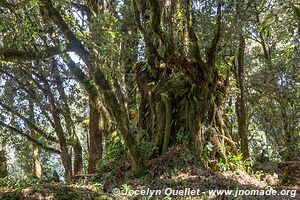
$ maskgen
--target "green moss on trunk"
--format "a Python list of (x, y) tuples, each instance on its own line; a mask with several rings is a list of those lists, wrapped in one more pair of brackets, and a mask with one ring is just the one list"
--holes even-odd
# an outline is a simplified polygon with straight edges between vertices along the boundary
[(169, 146), (171, 133), (172, 113), (172, 105), (170, 97), (169, 98), (168, 94), (162, 94), (162, 99), (165, 105), (166, 116), (165, 119), (165, 126), (164, 137), (162, 150), (162, 154), (164, 154), (167, 150)]

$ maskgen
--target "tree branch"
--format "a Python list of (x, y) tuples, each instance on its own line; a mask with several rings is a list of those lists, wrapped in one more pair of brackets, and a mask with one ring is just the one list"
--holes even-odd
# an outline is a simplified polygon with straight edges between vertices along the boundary
[(0, 49), (0, 61), (11, 62), (23, 62), (41, 59), (45, 59), (56, 55), (61, 54), (65, 52), (72, 51), (73, 49), (73, 47), (69, 44), (64, 47), (50, 47), (45, 50), (39, 51), (38, 52), (32, 49), (32, 50), (23, 51), (19, 50), (11, 49), (4, 49), (6, 48)]
[(26, 134), (22, 131), (14, 127), (10, 126), (6, 124), (1, 121), (0, 122), (0, 126), (4, 127), (20, 135), (25, 136), (28, 140), (32, 142), (36, 145), (43, 149), (52, 153), (60, 154), (61, 152), (58, 150), (51, 147), (45, 146), (40, 142), (29, 135)]
[(78, 3), (76, 2), (71, 2), (71, 5), (78, 10), (86, 12), (86, 13), (88, 17), (89, 18), (90, 18), (92, 14), (90, 9), (87, 5)]
[(44, 0), (40, 1), (42, 2), (40, 6), (42, 12), (41, 13), (42, 15), (46, 13), (49, 15), (44, 17), (49, 18), (53, 21), (53, 23), (57, 25), (66, 38), (72, 46), (74, 50), (74, 52), (78, 54), (82, 59), (88, 67), (93, 67), (92, 59), (90, 53), (87, 51), (82, 43), (76, 36), (69, 27), (68, 25), (63, 18), (60, 13), (53, 5), (51, 0)]
[(69, 69), (75, 77), (83, 86), (87, 92), (90, 96), (95, 97), (99, 96), (98, 91), (96, 86), (91, 80), (77, 65), (67, 54), (67, 58), (65, 61)]
[(46, 139), (50, 141), (58, 143), (56, 142), (58, 142), (56, 138), (51, 136), (48, 136), (47, 133), (42, 130), (31, 122), (30, 120), (23, 116), (19, 113), (14, 110), (10, 107), (2, 102), (0, 102), (0, 106), (7, 111), (15, 115), (16, 115), (22, 119), (34, 130)]
[(221, 36), (221, 21), (222, 17), (221, 12), (222, 3), (220, 2), (218, 3), (217, 12), (217, 19), (216, 30), (210, 46), (207, 52), (207, 61), (208, 67), (213, 67), (214, 69), (215, 63), (215, 59), (217, 55), (217, 49)]

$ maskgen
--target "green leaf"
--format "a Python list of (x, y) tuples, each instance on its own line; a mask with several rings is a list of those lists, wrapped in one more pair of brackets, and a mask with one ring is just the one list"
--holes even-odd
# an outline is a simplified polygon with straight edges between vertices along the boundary
[(296, 18), (298, 18), (299, 21), (300, 19), (300, 8), (299, 8), (294, 5), (293, 6), (294, 14)]

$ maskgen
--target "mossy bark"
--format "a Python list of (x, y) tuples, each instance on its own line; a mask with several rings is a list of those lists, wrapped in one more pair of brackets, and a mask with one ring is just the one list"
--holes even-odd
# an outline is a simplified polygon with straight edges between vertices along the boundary
[(89, 110), (90, 108), (89, 115), (89, 141), (88, 150), (89, 154), (88, 163), (88, 173), (94, 173), (96, 168), (97, 163), (101, 160), (102, 156), (102, 151), (103, 147), (102, 146), (102, 132), (100, 120), (101, 120), (101, 115), (99, 102), (98, 98), (89, 97)]
[(0, 147), (0, 178), (4, 178), (8, 176), (7, 161), (6, 152), (4, 148), (5, 147), (1, 147), (0, 145), (1, 149)]
[(164, 134), (166, 122), (166, 118), (165, 105), (162, 101), (158, 101), (156, 104), (157, 122), (157, 131), (156, 131), (154, 140), (156, 148), (159, 151), (155, 153), (161, 154), (163, 143), (164, 138)]
[(167, 95), (169, 94), (162, 94), (162, 99), (165, 105), (165, 125), (164, 134), (162, 150), (162, 154), (166, 153), (170, 143), (172, 119), (172, 107), (171, 98)]
[(238, 63), (237, 70), (237, 84), (240, 91), (237, 98), (237, 105), (238, 127), (238, 132), (240, 137), (241, 145), (241, 150), (243, 154), (243, 159), (245, 160), (249, 158), (250, 157), (248, 144), (247, 123), (246, 103), (245, 100), (246, 92), (245, 94), (244, 77), (245, 76), (244, 69), (244, 64), (245, 44), (245, 40), (243, 32), (243, 28), (244, 24), (242, 13), (242, 3), (241, 1), (237, 1), (236, 8), (236, 12), (238, 19), (238, 27), (239, 45), (237, 59), (237, 65)]

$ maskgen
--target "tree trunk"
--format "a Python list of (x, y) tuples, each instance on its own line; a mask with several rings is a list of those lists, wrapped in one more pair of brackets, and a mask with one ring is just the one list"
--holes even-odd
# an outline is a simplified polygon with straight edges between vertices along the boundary
[(73, 141), (74, 159), (73, 167), (74, 171), (74, 175), (81, 174), (83, 173), (83, 163), (82, 148), (81, 144), (77, 135), (78, 134), (75, 134), (73, 140), (75, 141)]
[(125, 0), (124, 3), (124, 7), (121, 13), (123, 17), (121, 28), (123, 37), (122, 38), (121, 46), (121, 50), (120, 54), (122, 66), (125, 70), (124, 81), (126, 88), (126, 100), (128, 113), (132, 112), (133, 107), (136, 102), (136, 95), (135, 82), (134, 84), (135, 78), (133, 68), (134, 64), (137, 60), (138, 52), (138, 33), (133, 20), (131, 19), (134, 17), (131, 5), (131, 1)]
[(64, 171), (64, 176), (67, 182), (71, 182), (71, 178), (73, 174), (72, 171), (72, 164), (70, 155), (65, 141), (61, 139), (60, 140), (59, 144), (60, 142), (61, 155), (62, 163), (64, 167), (65, 173)]
[(291, 127), (290, 122), (286, 121), (288, 120), (288, 113), (284, 107), (285, 106), (281, 104), (280, 107), (281, 115), (282, 119), (283, 131), (285, 137), (284, 139), (285, 145), (287, 148), (287, 155), (284, 159), (288, 161), (296, 160), (297, 158), (297, 150), (298, 138), (294, 136), (297, 135), (289, 128)]
[(59, 145), (61, 150), (61, 155), (62, 163), (64, 167), (65, 171), (64, 175), (67, 182), (71, 182), (71, 178), (73, 174), (72, 169), (72, 162), (70, 153), (69, 153), (67, 141), (65, 135), (61, 121), (60, 117), (59, 115), (60, 111), (56, 104), (55, 99), (50, 86), (47, 79), (41, 75), (36, 74), (34, 74), (38, 76), (40, 80), (44, 83), (44, 91), (47, 96), (49, 99), (50, 104), (51, 108), (51, 113), (54, 123), (54, 129), (57, 137), (59, 141)]
[[(51, 1), (43, 0), (40, 5), (40, 9), (47, 12), (47, 17), (51, 19), (59, 28), (64, 35), (67, 40), (71, 43), (74, 48), (75, 53), (76, 53), (82, 58), (83, 62), (87, 65), (89, 73), (92, 73), (93, 79), (98, 88), (97, 94), (98, 90), (103, 96), (104, 101), (107, 106), (111, 116), (116, 123), (119, 130), (124, 140), (125, 144), (129, 151), (130, 156), (132, 161), (132, 166), (136, 174), (142, 174), (145, 169), (142, 156), (138, 150), (137, 145), (135, 139), (132, 134), (129, 124), (127, 113), (124, 105), (119, 103), (116, 96), (113, 91), (111, 84), (107, 79), (101, 67), (97, 66), (92, 53), (87, 50), (82, 43), (70, 29), (68, 25), (63, 18), (60, 13), (53, 5)], [(68, 66), (75, 75), (78, 80), (85, 85), (85, 87), (89, 92), (95, 88), (87, 87), (87, 83), (90, 87), (92, 85), (90, 79), (87, 80), (82, 77), (87, 77), (83, 71), (70, 61)], [(100, 96), (97, 96), (100, 100)], [(41, 12), (42, 16), (44, 14)]]
[[(195, 16), (194, 15), (192, 1), (188, 1), (170, 2), (171, 5), (166, 9), (159, 0), (153, 0), (148, 2), (134, 1), (134, 9), (137, 23), (144, 38), (146, 49), (146, 61), (136, 63), (137, 74), (142, 72), (147, 73), (152, 86), (149, 92), (154, 102), (147, 102), (148, 105), (156, 105), (156, 109), (149, 109), (147, 112), (157, 112), (150, 115), (156, 116), (156, 130), (153, 129), (155, 149), (164, 149), (161, 151), (166, 152), (168, 147), (176, 140), (179, 132), (184, 137), (189, 134), (190, 147), (201, 160), (219, 158), (226, 163), (228, 151), (236, 152), (235, 142), (230, 137), (223, 121), (223, 114), (222, 110), (227, 87), (228, 85), (222, 76), (219, 75), (217, 63), (221, 33), (222, 3), (218, 3), (217, 8), (216, 23), (210, 46), (206, 50), (205, 60), (202, 58), (202, 54), (199, 47), (199, 42), (194, 29)], [(182, 24), (181, 30), (176, 32), (173, 26), (178, 26), (178, 24), (173, 24), (172, 20), (166, 20), (174, 18)], [(176, 19), (176, 9), (183, 9), (183, 19)], [(163, 99), (162, 105), (161, 94), (168, 94), (169, 100)], [(213, 147), (211, 152), (207, 150), (207, 145), (212, 145)], [(229, 151), (226, 146), (227, 144), (231, 147)], [(176, 48), (180, 44), (182, 48)]]
[(40, 156), (39, 152), (39, 148), (35, 145), (33, 143), (33, 155), (32, 159), (33, 157), (34, 169), (34, 176), (40, 179), (41, 179), (42, 175), (42, 168), (41, 163), (39, 157)]
[(5, 146), (4, 144), (0, 144), (0, 178), (4, 178), (8, 176), (7, 161)]
[(248, 139), (247, 129), (246, 118), (247, 118), (245, 102), (245, 97), (244, 76), (244, 61), (245, 43), (245, 39), (243, 33), (243, 18), (241, 13), (241, 9), (242, 3), (240, 0), (237, 3), (236, 7), (238, 26), (239, 45), (237, 59), (238, 66), (237, 73), (237, 78), (238, 87), (240, 91), (237, 98), (237, 105), (238, 127), (238, 131), (241, 141), (241, 150), (243, 154), (243, 159), (245, 159), (249, 158), (249, 154)]
[(66, 123), (66, 127), (68, 132), (69, 137), (71, 138), (71, 142), (73, 147), (74, 155), (74, 162), (73, 164), (74, 174), (82, 174), (83, 172), (83, 164), (82, 151), (82, 147), (79, 139), (75, 130), (75, 125), (73, 122), (71, 112), (65, 92), (64, 87), (63, 89), (63, 84), (58, 67), (57, 61), (53, 57), (52, 64), (53, 70), (56, 83), (60, 97), (62, 101), (61, 103), (63, 108), (62, 114), (63, 114)]
[(168, 94), (162, 94), (162, 101), (164, 102), (165, 106), (166, 115), (165, 118), (165, 125), (164, 136), (163, 140), (162, 153), (166, 153), (170, 143), (171, 134), (172, 120), (172, 106), (171, 99)]
[[(39, 151), (40, 150), (38, 146), (36, 146), (33, 142), (32, 146), (32, 150), (33, 168), (33, 175), (38, 178), (41, 179), (42, 173), (42, 168), (39, 156), (40, 156)], [(35, 119), (34, 118), (34, 105), (31, 99), (29, 98), (28, 97), (29, 105), (29, 120), (33, 123)], [(35, 133), (36, 132), (32, 129), (30, 129), (31, 134), (34, 135)]]
[(98, 98), (93, 97), (89, 96), (89, 106), (90, 110), (89, 115), (89, 146), (88, 150), (89, 154), (88, 163), (88, 173), (95, 173), (96, 166), (99, 161), (101, 160), (102, 156), (102, 134), (103, 130), (100, 128), (101, 124), (100, 125), (101, 116), (100, 107)]

